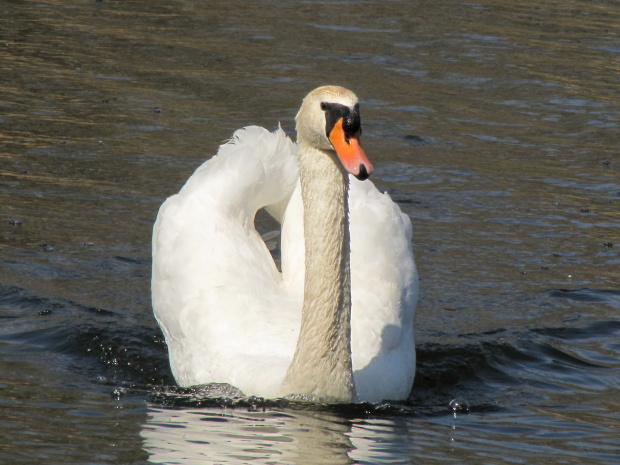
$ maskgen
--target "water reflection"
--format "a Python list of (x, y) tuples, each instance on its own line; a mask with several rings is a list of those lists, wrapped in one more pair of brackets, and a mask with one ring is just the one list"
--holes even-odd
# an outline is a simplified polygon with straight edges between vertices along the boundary
[[(326, 411), (281, 409), (253, 412), (237, 409), (210, 408), (166, 409), (151, 405), (141, 432), (144, 450), (149, 454), (150, 463), (171, 463), (184, 465), (202, 463), (232, 464), (245, 463), (330, 464), (481, 463), (616, 463), (620, 456), (616, 450), (617, 432), (612, 425), (618, 420), (618, 414), (612, 413), (614, 402), (603, 408), (580, 407), (582, 396), (575, 396), (576, 405), (568, 408), (541, 407), (533, 411), (516, 407), (477, 406), (474, 413), (454, 413), (406, 416), (392, 415), (366, 417)], [(553, 461), (545, 461), (544, 457), (553, 457)]]
[(150, 455), (150, 462), (157, 463), (193, 464), (205, 462), (214, 463), (236, 463), (252, 461), (263, 463), (296, 463), (347, 464), (352, 462), (391, 463), (404, 460), (402, 447), (406, 447), (406, 429), (395, 419), (348, 420), (326, 411), (278, 411), (254, 412), (220, 409), (208, 409), (168, 410), (151, 406), (148, 411), (148, 418), (141, 433), (145, 442), (144, 447)]

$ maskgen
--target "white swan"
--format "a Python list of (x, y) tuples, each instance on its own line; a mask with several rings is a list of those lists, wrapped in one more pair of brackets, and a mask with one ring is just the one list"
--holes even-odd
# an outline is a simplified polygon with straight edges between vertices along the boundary
[[(419, 284), (411, 247), (411, 221), (387, 195), (380, 193), (367, 178), (373, 168), (358, 142), (361, 131), (357, 96), (343, 87), (325, 86), (312, 91), (304, 100), (296, 118), (298, 147), (280, 129), (272, 133), (255, 126), (236, 131), (231, 141), (220, 147), (218, 154), (199, 167), (178, 194), (166, 200), (159, 211), (153, 234), (152, 300), (155, 315), (166, 337), (173, 375), (180, 386), (227, 382), (247, 394), (271, 398), (297, 394), (333, 401), (376, 401), (406, 399), (411, 389), (415, 372), (413, 319)], [(281, 273), (254, 225), (255, 213), (264, 206), (281, 224)]]

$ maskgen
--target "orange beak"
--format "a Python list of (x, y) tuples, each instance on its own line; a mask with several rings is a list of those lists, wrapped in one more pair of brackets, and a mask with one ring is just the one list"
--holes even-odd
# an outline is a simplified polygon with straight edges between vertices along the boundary
[(343, 128), (343, 118), (339, 118), (329, 135), (329, 139), (345, 169), (351, 174), (362, 180), (366, 180), (373, 171), (373, 167), (366, 155), (360, 144), (359, 137), (359, 133), (352, 135), (347, 135)]

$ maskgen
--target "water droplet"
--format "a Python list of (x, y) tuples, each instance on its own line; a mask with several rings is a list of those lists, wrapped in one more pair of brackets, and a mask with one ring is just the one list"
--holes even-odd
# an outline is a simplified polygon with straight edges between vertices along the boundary
[(252, 396), (248, 398), (249, 407), (248, 405), (248, 411), (253, 412), (266, 409), (265, 408), (265, 399), (261, 397), (253, 396)]
[(449, 407), (451, 408), (455, 415), (458, 413), (469, 413), (470, 410), (468, 402), (466, 400), (462, 399), (455, 398), (449, 403)]
[(38, 245), (42, 248), (43, 251), (48, 252), (54, 252), (58, 250), (52, 245), (44, 242), (40, 242)]
[(112, 391), (111, 395), (113, 399), (118, 400), (125, 394), (125, 389), (121, 387), (117, 387)]
[(219, 406), (225, 408), (234, 407), (234, 403), (233, 399), (229, 398), (220, 398), (218, 401)]

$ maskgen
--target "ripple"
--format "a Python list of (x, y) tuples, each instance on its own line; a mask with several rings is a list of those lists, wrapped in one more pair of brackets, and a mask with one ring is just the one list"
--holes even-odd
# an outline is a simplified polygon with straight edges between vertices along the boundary
[(547, 291), (548, 295), (555, 298), (567, 299), (572, 301), (581, 302), (606, 303), (616, 308), (620, 309), (620, 290), (612, 289), (595, 289), (583, 288), (574, 290), (562, 289), (556, 289)]

